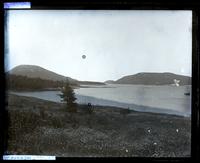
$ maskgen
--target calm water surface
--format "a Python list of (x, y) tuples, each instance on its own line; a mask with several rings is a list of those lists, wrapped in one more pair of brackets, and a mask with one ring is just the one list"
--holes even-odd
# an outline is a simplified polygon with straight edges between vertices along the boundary
[[(86, 104), (89, 102), (95, 105), (101, 105), (116, 106), (120, 107), (127, 108), (144, 111), (161, 112), (178, 114), (185, 115), (191, 115), (191, 96), (187, 96), (183, 93), (191, 92), (191, 86), (179, 86), (179, 87), (168, 85), (161, 86), (133, 85), (109, 84), (105, 86), (93, 86), (85, 88), (74, 89), (77, 98), (77, 102), (81, 104)], [(19, 95), (39, 98), (45, 100), (57, 102), (61, 102), (61, 99), (59, 95), (62, 92), (58, 91), (40, 91), (38, 92), (10, 92)], [(139, 107), (136, 106), (146, 106), (151, 108)]]

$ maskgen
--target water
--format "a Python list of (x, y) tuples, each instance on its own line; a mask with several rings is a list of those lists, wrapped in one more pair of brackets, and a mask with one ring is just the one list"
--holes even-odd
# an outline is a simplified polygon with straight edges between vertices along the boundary
[[(86, 104), (89, 102), (95, 105), (101, 105), (116, 106), (126, 108), (134, 109), (140, 111), (144, 111), (159, 112), (183, 115), (191, 115), (191, 97), (183, 94), (187, 92), (191, 92), (191, 86), (179, 86), (179, 87), (168, 85), (160, 86), (132, 85), (109, 84), (105, 86), (95, 86), (80, 88), (74, 90), (77, 98), (77, 102), (81, 104)], [(20, 95), (39, 98), (42, 99), (57, 102), (61, 102), (61, 98), (59, 97), (60, 91), (42, 91), (38, 92), (11, 92)]]

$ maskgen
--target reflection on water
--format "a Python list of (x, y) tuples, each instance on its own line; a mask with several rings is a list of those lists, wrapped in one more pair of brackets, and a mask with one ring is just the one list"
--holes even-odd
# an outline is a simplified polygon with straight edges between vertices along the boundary
[[(191, 92), (191, 86), (179, 86), (179, 87), (167, 85), (163, 86), (158, 86), (136, 85), (126, 85), (114, 84), (110, 84), (105, 86), (91, 87), (86, 87), (75, 89), (75, 93), (77, 98), (77, 103), (86, 103), (90, 102), (94, 105), (106, 105), (122, 107), (129, 107), (130, 109), (134, 109), (135, 105), (139, 105), (152, 107), (165, 109), (169, 110), (176, 111), (186, 114), (191, 114), (191, 95), (185, 95), (185, 93)], [(15, 92), (15, 94), (34, 97), (43, 99), (56, 102), (61, 102), (61, 98), (59, 97), (60, 91), (43, 91), (39, 92)]]

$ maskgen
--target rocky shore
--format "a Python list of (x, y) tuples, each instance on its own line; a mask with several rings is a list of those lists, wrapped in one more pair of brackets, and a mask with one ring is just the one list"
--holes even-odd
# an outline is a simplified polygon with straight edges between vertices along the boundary
[(78, 105), (78, 113), (70, 113), (66, 111), (64, 104), (60, 103), (51, 102), (30, 97), (25, 97), (9, 94), (7, 97), (7, 109), (9, 114), (8, 137), (8, 147), (6, 152), (9, 154), (26, 154), (49, 155), (54, 155), (60, 157), (143, 157), (189, 157), (191, 148), (191, 118), (179, 116), (144, 112), (140, 112), (112, 107), (100, 106), (92, 106), (92, 112), (88, 112), (87, 106), (83, 105)]

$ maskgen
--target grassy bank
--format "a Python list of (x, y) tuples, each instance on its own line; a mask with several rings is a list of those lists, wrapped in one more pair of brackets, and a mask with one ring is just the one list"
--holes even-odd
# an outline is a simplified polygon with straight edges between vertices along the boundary
[(93, 112), (91, 115), (87, 110), (87, 106), (82, 105), (78, 105), (78, 113), (67, 113), (63, 104), (51, 102), (29, 97), (22, 97), (14, 95), (8, 95), (8, 105), (7, 107), (9, 115), (8, 146), (7, 152), (11, 154), (34, 154), (64, 156), (68, 157), (81, 156), (114, 156), (161, 157), (179, 157), (190, 156), (191, 123), (191, 119), (187, 117), (176, 116), (164, 114), (147, 113), (125, 110), (118, 108), (111, 107), (93, 106)]

